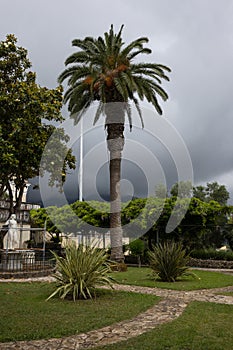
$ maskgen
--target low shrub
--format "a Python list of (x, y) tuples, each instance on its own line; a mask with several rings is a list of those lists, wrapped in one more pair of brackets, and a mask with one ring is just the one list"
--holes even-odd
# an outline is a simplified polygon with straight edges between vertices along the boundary
[(137, 262), (139, 267), (141, 267), (141, 259), (143, 255), (145, 248), (145, 243), (141, 239), (138, 239), (134, 240), (129, 243), (129, 247), (132, 255), (137, 257)]
[(175, 282), (178, 277), (186, 276), (190, 275), (194, 277), (197, 276), (193, 272), (189, 271), (188, 265), (189, 257), (186, 252), (181, 243), (169, 242), (165, 242), (165, 243), (154, 246), (152, 251), (148, 252), (149, 259), (150, 263), (150, 266), (153, 271), (153, 276), (158, 277), (165, 282)]
[(95, 288), (101, 285), (111, 285), (111, 278), (109, 274), (111, 270), (110, 264), (107, 260), (108, 256), (104, 250), (97, 249), (94, 247), (80, 245), (77, 247), (73, 242), (65, 248), (65, 256), (63, 257), (58, 256), (55, 252), (52, 252), (56, 261), (56, 272), (54, 276), (57, 282), (57, 289), (49, 296), (47, 300), (58, 294), (61, 299), (68, 297), (72, 297), (74, 301), (77, 299), (83, 299), (92, 298)]
[(191, 257), (197, 259), (201, 259), (206, 260), (210, 259), (214, 260), (218, 260), (233, 261), (233, 252), (231, 251), (217, 251), (217, 250), (213, 248), (208, 248), (210, 249), (203, 249), (193, 250), (190, 254)]

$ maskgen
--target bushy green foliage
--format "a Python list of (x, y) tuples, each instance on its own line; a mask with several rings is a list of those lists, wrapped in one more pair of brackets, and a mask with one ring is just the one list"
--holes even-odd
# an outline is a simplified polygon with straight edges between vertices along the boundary
[(61, 299), (68, 297), (72, 297), (74, 301), (77, 299), (85, 299), (92, 298), (94, 293), (95, 288), (101, 285), (111, 285), (111, 278), (109, 274), (111, 271), (110, 265), (107, 260), (108, 256), (104, 250), (97, 249), (94, 247), (80, 245), (77, 247), (74, 242), (65, 247), (65, 256), (61, 257), (53, 252), (53, 254), (56, 260), (56, 272), (54, 276), (57, 281), (57, 289), (49, 296), (47, 300), (58, 294)]
[(150, 263), (150, 266), (153, 271), (153, 276), (159, 277), (162, 281), (167, 282), (175, 282), (178, 277), (190, 275), (195, 276), (192, 272), (190, 272), (187, 266), (188, 260), (189, 258), (186, 252), (181, 243), (169, 242), (165, 242), (165, 243), (154, 246), (152, 251), (148, 252), (149, 259)]
[(145, 247), (145, 246), (144, 242), (140, 239), (135, 239), (137, 240), (134, 240), (129, 243), (129, 247), (132, 254), (136, 256), (141, 255), (143, 254)]
[[(233, 210), (233, 206), (222, 206), (218, 203), (213, 201), (208, 202), (204, 202), (197, 198), (191, 198), (188, 209), (182, 221), (175, 231), (167, 233), (166, 228), (169, 219), (172, 213), (179, 218), (187, 204), (188, 198), (184, 198), (178, 199), (176, 208), (175, 206), (176, 201), (174, 197), (164, 199), (151, 197), (146, 199), (145, 198), (135, 199), (122, 205), (121, 217), (121, 221), (124, 226), (124, 231), (131, 241), (137, 237), (140, 237), (142, 232), (147, 232), (143, 238), (148, 244), (149, 248), (158, 241), (161, 242), (168, 240), (182, 241), (188, 252), (194, 249), (213, 247), (217, 248), (226, 243), (226, 240), (233, 250), (233, 224), (227, 221)], [(75, 203), (58, 208), (56, 207), (42, 208), (36, 211), (31, 211), (31, 216), (36, 227), (44, 227), (44, 223), (47, 217), (47, 230), (54, 233), (59, 231), (69, 233), (80, 231), (84, 232), (84, 234), (89, 232), (89, 225), (96, 227), (101, 227), (106, 228), (110, 227), (110, 204), (94, 201), (82, 202), (76, 201)]]
[[(28, 58), (28, 54), (27, 50), (17, 45), (17, 38), (12, 34), (8, 34), (5, 41), (0, 41), (0, 162), (1, 166), (0, 179), (0, 198), (7, 192), (10, 205), (9, 212), (17, 211), (20, 207), (28, 179), (42, 174), (47, 170), (51, 184), (55, 183), (61, 186), (65, 180), (66, 173), (68, 168), (75, 169), (75, 158), (67, 145), (69, 138), (62, 128), (56, 128), (53, 123), (62, 123), (63, 118), (60, 112), (62, 107), (63, 100), (62, 95), (63, 88), (60, 86), (54, 89), (48, 89), (37, 84), (36, 79), (36, 74), (29, 70), (31, 67), (31, 63)], [(54, 152), (42, 162), (42, 155), (45, 155), (45, 146), (53, 133)], [(17, 191), (12, 192), (12, 181)]]
[(129, 243), (129, 247), (132, 255), (137, 256), (138, 260), (138, 264), (140, 268), (141, 266), (141, 256), (143, 255), (145, 248), (145, 243), (141, 239), (137, 239), (135, 240), (134, 240)]
[(216, 182), (211, 182), (213, 183), (207, 183), (207, 185), (205, 186), (199, 185), (201, 186), (193, 187), (193, 196), (205, 202), (209, 202), (213, 200), (217, 202), (221, 205), (226, 205), (230, 195), (225, 186), (226, 185), (221, 185)]
[(216, 249), (210, 248), (208, 249), (203, 249), (193, 250), (190, 254), (191, 257), (198, 259), (204, 259), (220, 260), (233, 261), (233, 252), (231, 251), (217, 251)]

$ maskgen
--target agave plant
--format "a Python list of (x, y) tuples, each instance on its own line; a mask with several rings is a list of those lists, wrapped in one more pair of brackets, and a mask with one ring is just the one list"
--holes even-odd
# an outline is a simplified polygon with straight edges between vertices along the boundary
[(48, 298), (48, 300), (58, 294), (61, 299), (68, 297), (72, 297), (74, 301), (78, 299), (87, 299), (93, 297), (96, 287), (103, 285), (111, 285), (111, 278), (109, 274), (111, 271), (110, 265), (108, 261), (108, 256), (104, 250), (97, 249), (95, 246), (87, 246), (79, 245), (78, 248), (74, 242), (73, 242), (65, 248), (65, 256), (63, 257), (58, 256), (54, 251), (53, 254), (56, 261), (56, 272), (54, 276), (57, 282), (57, 288)]
[(196, 278), (196, 275), (192, 272), (191, 272), (187, 266), (189, 257), (186, 252), (181, 243), (169, 242), (165, 242), (165, 243), (154, 246), (152, 251), (148, 252), (149, 262), (150, 260), (150, 266), (153, 271), (153, 276), (159, 277), (162, 281), (171, 282), (175, 282), (178, 277), (187, 276), (189, 275)]

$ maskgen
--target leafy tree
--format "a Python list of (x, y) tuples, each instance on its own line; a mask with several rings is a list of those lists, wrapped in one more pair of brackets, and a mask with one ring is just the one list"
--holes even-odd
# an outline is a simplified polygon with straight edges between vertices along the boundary
[(202, 201), (206, 201), (206, 190), (204, 186), (202, 185), (198, 185), (200, 186), (193, 187), (193, 197), (200, 199)]
[[(188, 250), (196, 249), (206, 247), (213, 247), (217, 248), (223, 244), (226, 238), (227, 215), (233, 210), (228, 206), (223, 206), (214, 201), (204, 202), (196, 198), (191, 198), (188, 209), (179, 226), (173, 231), (169, 233), (166, 232), (166, 227), (171, 214), (180, 217), (184, 212), (184, 207), (186, 207), (186, 202), (189, 198), (181, 198), (177, 200), (174, 196), (166, 199), (165, 203), (159, 203), (158, 198), (151, 199), (151, 203), (147, 206), (147, 210), (143, 211), (139, 225), (143, 225), (144, 222), (150, 222), (152, 228), (144, 235), (148, 239), (148, 243), (150, 250), (154, 244), (160, 242), (162, 243), (168, 240), (173, 240), (177, 242), (181, 241)], [(162, 213), (158, 218), (158, 212)]]
[[(48, 232), (53, 233), (59, 233), (63, 232), (70, 233), (75, 233), (78, 231), (85, 231), (86, 227), (86, 224), (92, 225), (94, 227), (109, 227), (109, 204), (94, 201), (86, 202), (80, 202), (78, 201), (70, 205), (66, 205), (61, 207), (55, 207), (41, 208), (37, 210), (34, 209), (30, 211), (30, 215), (32, 219), (34, 226), (40, 227), (44, 227), (45, 220), (47, 223), (47, 228)], [(58, 227), (56, 227), (51, 219), (51, 218), (56, 217), (56, 223)], [(79, 221), (76, 220), (76, 216), (82, 220)]]
[[(143, 238), (148, 241), (148, 245), (151, 250), (155, 243), (162, 243), (168, 240), (181, 241), (187, 250), (212, 247), (217, 248), (227, 241), (232, 247), (233, 237), (232, 221), (228, 219), (233, 210), (231, 206), (223, 206), (214, 201), (204, 202), (196, 198), (191, 198), (188, 210), (180, 224), (173, 232), (167, 233), (166, 227), (171, 214), (179, 216), (184, 212), (183, 207), (186, 207), (187, 198), (177, 199), (172, 197), (165, 200), (158, 198), (147, 198), (135, 199), (126, 204), (121, 213), (121, 219), (123, 224), (130, 224), (130, 230), (126, 233), (132, 240), (139, 235), (142, 230), (146, 231), (149, 226), (150, 228)], [(81, 231), (86, 235), (89, 231), (86, 230), (86, 223), (92, 225), (98, 232), (98, 227), (109, 227), (110, 218), (109, 211), (109, 203), (105, 203), (93, 201), (87, 202), (81, 202), (77, 201), (69, 206), (67, 205), (60, 208), (54, 207), (49, 207), (49, 214), (56, 216), (56, 220), (59, 224), (59, 231), (48, 216), (46, 209), (32, 210), (31, 215), (35, 226), (44, 227), (45, 220), (47, 220), (47, 230), (52, 233), (60, 233), (60, 231), (74, 232)], [(71, 208), (80, 219), (78, 225), (71, 212)], [(66, 230), (69, 226), (69, 231)]]
[(213, 183), (207, 183), (206, 191), (207, 193), (207, 197), (208, 201), (214, 200), (215, 201), (222, 205), (226, 205), (227, 201), (229, 198), (229, 193), (224, 185), (220, 185), (216, 182), (211, 182)]
[(158, 102), (157, 96), (161, 97), (164, 101), (169, 97), (161, 86), (161, 79), (169, 80), (164, 72), (171, 70), (164, 65), (152, 63), (136, 63), (135, 58), (140, 54), (150, 54), (151, 50), (143, 45), (148, 42), (148, 38), (143, 37), (139, 38), (125, 46), (122, 37), (122, 33), (123, 25), (118, 33), (114, 33), (113, 25), (110, 30), (104, 34), (104, 37), (93, 38), (89, 37), (73, 40), (72, 45), (80, 49), (67, 58), (65, 64), (69, 66), (59, 77), (59, 83), (68, 79), (68, 88), (64, 97), (65, 102), (68, 102), (68, 108), (72, 116), (77, 124), (86, 110), (94, 101), (98, 101), (99, 105), (94, 119), (94, 123), (97, 121), (102, 113), (106, 116), (105, 123), (107, 134), (107, 143), (110, 154), (110, 192), (111, 210), (110, 221), (111, 243), (111, 260), (123, 261), (121, 215), (120, 179), (121, 165), (121, 155), (124, 145), (124, 134), (125, 114), (127, 114), (131, 129), (132, 125), (132, 119), (131, 110), (129, 102), (133, 101), (138, 111), (143, 125), (142, 114), (140, 110), (138, 98), (142, 100), (145, 99), (152, 104), (158, 113), (162, 115), (162, 110)]
[(223, 232), (224, 237), (229, 246), (232, 251), (233, 251), (233, 225), (231, 224), (229, 224), (225, 226)]
[[(10, 212), (16, 212), (20, 207), (24, 190), (27, 184), (27, 180), (38, 175), (40, 167), (40, 161), (46, 144), (49, 138), (56, 128), (50, 122), (61, 122), (63, 119), (60, 113), (62, 105), (62, 87), (60, 86), (55, 89), (49, 89), (45, 87), (40, 87), (36, 82), (36, 74), (29, 70), (31, 64), (27, 56), (27, 50), (17, 46), (17, 39), (13, 34), (7, 35), (6, 40), (0, 42), (0, 151), (0, 162), (1, 166), (0, 183), (0, 198), (6, 193), (8, 193), (10, 204)], [(57, 182), (61, 184), (65, 179), (67, 168), (75, 168), (75, 159), (66, 145), (68, 138), (62, 129), (57, 131), (57, 154), (62, 154), (63, 160), (62, 168), (56, 172), (56, 164), (50, 164), (50, 168), (46, 169), (51, 173), (51, 182)], [(14, 194), (11, 185), (13, 183), (16, 190)]]
[(228, 218), (226, 225), (225, 225), (223, 233), (227, 243), (232, 251), (233, 251), (233, 206), (228, 206), (229, 210), (227, 220)]
[(190, 198), (192, 195), (192, 185), (191, 181), (180, 181), (180, 182), (173, 185), (170, 191), (171, 195), (177, 197), (179, 193), (179, 198)]
[(145, 243), (140, 239), (136, 239), (129, 243), (129, 247), (132, 255), (137, 256), (138, 260), (138, 266), (141, 267), (141, 256), (142, 256), (145, 249)]
[(211, 182), (213, 183), (207, 183), (207, 185), (205, 186), (201, 185), (193, 188), (193, 196), (200, 199), (201, 200), (206, 202), (210, 202), (212, 199), (222, 205), (226, 205), (229, 198), (229, 193), (224, 185), (220, 185), (216, 182)]
[(179, 227), (180, 231), (180, 238), (184, 244), (189, 250), (193, 249), (214, 247), (215, 248), (220, 247), (223, 243), (225, 239), (220, 228), (220, 227), (224, 227), (227, 221), (227, 214), (229, 210), (229, 207), (220, 205), (217, 201), (210, 201), (209, 203), (201, 201), (196, 198), (192, 198), (190, 204), (189, 209), (186, 214)]
[[(30, 212), (31, 221), (32, 227), (37, 227), (44, 228), (46, 222), (46, 231), (51, 234), (51, 240), (55, 240), (55, 242), (60, 242), (60, 230), (56, 227), (48, 214), (48, 208), (41, 208), (37, 209), (32, 209)], [(52, 209), (56, 210), (56, 206)], [(51, 208), (49, 208), (49, 212), (51, 212)]]
[(155, 193), (156, 197), (161, 198), (166, 198), (167, 196), (167, 189), (165, 185), (163, 184), (158, 184), (155, 188)]

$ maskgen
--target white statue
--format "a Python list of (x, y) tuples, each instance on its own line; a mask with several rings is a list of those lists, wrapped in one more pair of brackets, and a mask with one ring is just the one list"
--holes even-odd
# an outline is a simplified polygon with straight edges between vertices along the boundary
[(12, 214), (8, 221), (7, 220), (6, 225), (8, 225), (8, 231), (4, 238), (4, 248), (12, 250), (13, 249), (19, 248), (19, 240), (17, 226), (16, 215), (14, 214)]

